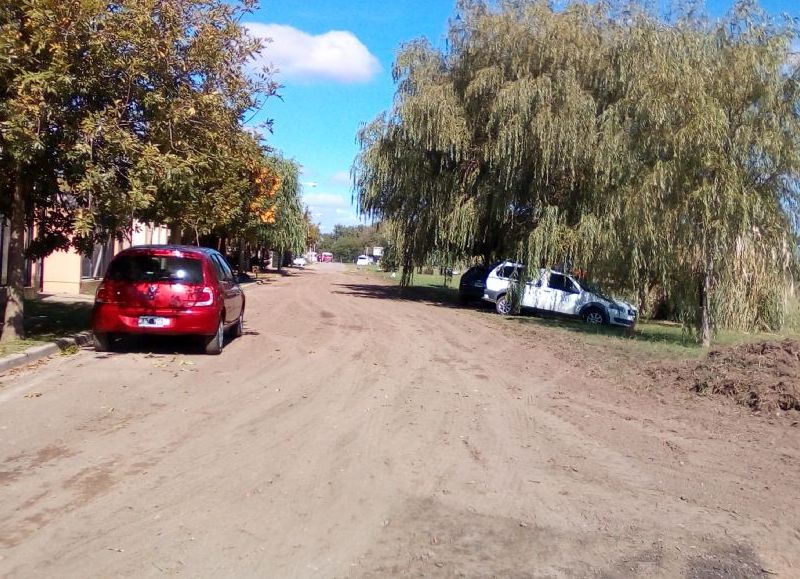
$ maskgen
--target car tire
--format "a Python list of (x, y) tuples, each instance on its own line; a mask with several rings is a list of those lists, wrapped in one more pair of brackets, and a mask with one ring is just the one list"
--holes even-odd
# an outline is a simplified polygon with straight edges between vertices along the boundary
[(219, 355), (222, 351), (224, 343), (224, 325), (222, 319), (219, 319), (218, 328), (216, 333), (210, 336), (205, 336), (204, 350), (207, 355)]
[(96, 352), (108, 352), (112, 350), (113, 344), (113, 337), (110, 333), (97, 332), (93, 332), (93, 345)]
[(598, 326), (607, 324), (608, 322), (607, 318), (605, 314), (600, 308), (593, 307), (588, 309), (582, 314), (582, 318), (585, 323), (591, 325)]
[(238, 338), (242, 336), (244, 332), (243, 329), (243, 311), (238, 318), (236, 323), (233, 328), (232, 335), (234, 338)]
[(509, 299), (507, 294), (502, 294), (504, 295), (498, 297), (497, 301), (495, 303), (495, 309), (497, 313), (501, 315), (508, 316), (512, 315), (512, 305)]

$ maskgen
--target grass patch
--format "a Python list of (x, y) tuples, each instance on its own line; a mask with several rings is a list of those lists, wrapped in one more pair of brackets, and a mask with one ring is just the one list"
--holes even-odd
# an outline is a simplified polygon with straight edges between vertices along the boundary
[(102, 279), (82, 279), (80, 283), (80, 287), (79, 294), (86, 295), (95, 296), (97, 289), (102, 282)]
[[(454, 306), (459, 305), (458, 288), (461, 275), (454, 275), (446, 286), (444, 276), (436, 274), (415, 274), (410, 286), (401, 290), (401, 295), (407, 299), (426, 301)], [(399, 285), (401, 279), (399, 271), (392, 277), (393, 273), (379, 270), (373, 265), (358, 268), (352, 264), (348, 264), (348, 271), (379, 278), (395, 285)]]
[[(707, 353), (698, 343), (693, 336), (686, 332), (681, 324), (667, 321), (652, 321), (644, 320), (638, 323), (633, 334), (621, 327), (588, 325), (579, 320), (549, 316), (523, 315), (507, 318), (514, 323), (532, 328), (559, 332), (565, 335), (579, 335), (586, 343), (594, 346), (611, 347), (626, 356), (659, 359), (697, 358)], [(786, 326), (781, 333), (753, 333), (722, 331), (715, 336), (714, 344), (720, 346), (730, 346), (761, 341), (772, 341), (787, 337), (800, 337), (800, 300), (795, 300), (788, 313)], [(448, 288), (444, 286), (444, 277), (440, 275), (415, 274), (411, 286), (407, 291), (422, 299), (449, 305), (457, 305), (459, 276), (454, 276)], [(350, 271), (376, 276), (396, 284), (401, 280), (398, 273), (393, 279), (390, 273), (379, 271), (373, 266), (358, 269), (351, 265)], [(485, 314), (497, 317), (494, 312)]]
[(518, 324), (556, 331), (566, 334), (577, 334), (588, 344), (607, 347), (611, 346), (632, 355), (640, 354), (650, 358), (688, 358), (700, 356), (703, 351), (691, 336), (687, 335), (680, 324), (657, 321), (643, 321), (637, 324), (635, 331), (631, 333), (624, 328), (611, 326), (591, 326), (579, 320), (553, 317), (535, 317), (528, 314), (511, 318)]
[(26, 338), (0, 344), (0, 356), (21, 352), (28, 348), (55, 340), (59, 338), (69, 337), (75, 334), (89, 329), (92, 307), (92, 303), (70, 303), (48, 302), (36, 300), (25, 300), (25, 326)]
[[(622, 327), (604, 326), (590, 326), (578, 320), (550, 317), (536, 317), (526, 315), (513, 318), (516, 322), (581, 335), (586, 343), (598, 346), (613, 346), (628, 355), (639, 355), (653, 359), (698, 358), (708, 353), (702, 348), (693, 335), (687, 333), (681, 324), (675, 322), (642, 320), (638, 323), (633, 334)], [(768, 341), (774, 341), (789, 337), (797, 338), (798, 334), (788, 329), (779, 333), (719, 331), (715, 337), (713, 346), (731, 346)]]
[(22, 352), (29, 348), (47, 343), (45, 342), (47, 341), (31, 339), (24, 339), (20, 340), (12, 340), (14, 341), (0, 343), (0, 357)]
[(800, 335), (800, 296), (797, 296), (789, 305), (786, 320), (786, 329), (789, 334)]
[[(438, 274), (421, 274), (415, 273), (410, 287), (440, 288), (452, 291), (457, 292), (461, 275), (453, 275), (450, 280), (449, 284), (445, 285), (445, 277)], [(398, 272), (394, 273), (378, 270), (374, 265), (358, 267), (352, 264), (347, 264), (348, 271), (371, 274), (378, 276), (386, 280), (396, 284), (400, 284), (401, 274)]]

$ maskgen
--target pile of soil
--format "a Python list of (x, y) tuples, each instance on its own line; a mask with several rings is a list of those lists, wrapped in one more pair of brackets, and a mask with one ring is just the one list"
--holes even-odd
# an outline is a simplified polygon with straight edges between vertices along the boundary
[(755, 411), (800, 410), (800, 341), (788, 339), (780, 342), (763, 342), (713, 350), (702, 360), (683, 363), (677, 366), (651, 369), (650, 374), (653, 378), (661, 380), (666, 377), (674, 378), (676, 383), (687, 386), (699, 394), (719, 394), (730, 397), (738, 403), (749, 407)]

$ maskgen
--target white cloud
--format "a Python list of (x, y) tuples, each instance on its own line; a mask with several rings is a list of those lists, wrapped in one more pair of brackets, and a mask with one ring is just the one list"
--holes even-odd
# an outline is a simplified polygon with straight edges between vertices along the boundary
[(311, 209), (311, 211), (314, 221), (320, 225), (321, 231), (326, 233), (332, 231), (335, 224), (348, 225), (355, 225), (362, 222), (357, 214), (354, 210), (348, 210), (341, 207), (322, 207), (318, 209)]
[(335, 224), (354, 225), (360, 222), (357, 212), (352, 206), (349, 195), (343, 195), (327, 192), (304, 193), (303, 200), (311, 213), (313, 220), (320, 225), (322, 232), (330, 232)]
[(340, 185), (349, 186), (351, 183), (351, 177), (349, 171), (338, 171), (330, 177), (329, 182), (334, 185)]
[(303, 199), (307, 205), (313, 208), (322, 207), (344, 207), (350, 204), (349, 202), (341, 196), (329, 193), (312, 193), (310, 194), (304, 194)]
[(348, 31), (331, 31), (318, 35), (312, 35), (287, 25), (271, 24), (249, 23), (247, 27), (253, 36), (273, 40), (265, 45), (265, 49), (258, 59), (263, 64), (271, 64), (278, 68), (280, 74), (302, 80), (325, 80), (346, 83), (359, 83), (369, 81), (380, 71), (379, 61), (355, 35)]

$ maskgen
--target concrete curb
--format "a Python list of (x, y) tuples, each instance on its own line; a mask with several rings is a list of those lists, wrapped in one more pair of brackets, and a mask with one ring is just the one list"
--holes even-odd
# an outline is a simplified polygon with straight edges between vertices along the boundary
[(8, 355), (0, 359), (0, 374), (15, 368), (38, 361), (60, 352), (71, 346), (81, 346), (90, 343), (92, 338), (92, 334), (89, 330), (75, 335), (69, 338), (62, 338), (50, 343), (32, 347), (22, 352)]

